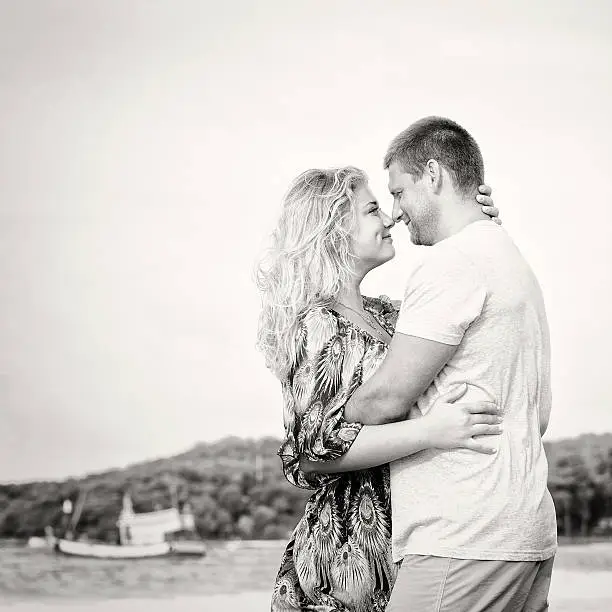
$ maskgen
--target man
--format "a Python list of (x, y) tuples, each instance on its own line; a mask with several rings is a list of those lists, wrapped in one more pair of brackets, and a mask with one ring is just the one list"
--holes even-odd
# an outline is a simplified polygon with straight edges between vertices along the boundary
[(346, 408), (346, 419), (374, 425), (406, 418), (411, 410), (425, 414), (439, 395), (462, 383), (467, 383), (466, 400), (494, 400), (502, 411), (504, 433), (493, 439), (497, 452), (487, 455), (463, 449), (449, 451), (427, 450), (391, 464), (393, 557), (403, 561), (387, 611), (447, 611), (457, 612), (538, 611), (547, 609), (547, 597), (556, 545), (556, 522), (553, 502), (547, 488), (548, 469), (541, 438), (547, 427), (551, 407), (549, 333), (542, 295), (536, 277), (504, 229), (489, 220), (474, 203), (478, 185), (484, 182), (484, 165), (478, 145), (466, 130), (449, 119), (431, 117), (420, 120), (393, 139), (384, 160), (394, 201), (393, 216), (407, 225), (414, 243), (425, 246), (410, 269), (395, 334), (386, 359), (378, 371), (356, 391)]

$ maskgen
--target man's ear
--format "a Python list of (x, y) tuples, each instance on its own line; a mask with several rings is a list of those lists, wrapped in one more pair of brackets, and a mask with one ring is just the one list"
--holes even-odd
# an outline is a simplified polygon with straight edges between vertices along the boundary
[(441, 191), (443, 179), (442, 170), (438, 162), (434, 159), (430, 159), (426, 164), (425, 171), (427, 178), (427, 182), (431, 189), (434, 193), (438, 193)]

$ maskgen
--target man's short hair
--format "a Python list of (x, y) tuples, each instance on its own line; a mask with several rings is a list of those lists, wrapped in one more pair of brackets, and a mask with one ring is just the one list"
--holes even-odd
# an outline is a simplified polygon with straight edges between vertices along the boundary
[(449, 172), (456, 189), (466, 195), (471, 195), (484, 181), (484, 165), (482, 155), (474, 138), (462, 127), (452, 120), (443, 117), (431, 116), (419, 120), (395, 137), (389, 146), (384, 159), (384, 168), (388, 169), (392, 163), (397, 162), (403, 170), (417, 179), (422, 177), (427, 161), (434, 159)]

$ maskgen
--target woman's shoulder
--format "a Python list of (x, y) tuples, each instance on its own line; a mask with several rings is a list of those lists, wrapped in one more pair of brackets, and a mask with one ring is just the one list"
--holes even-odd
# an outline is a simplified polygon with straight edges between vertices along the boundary
[(377, 314), (384, 322), (388, 332), (392, 335), (395, 328), (399, 314), (399, 310), (401, 305), (401, 301), (391, 300), (387, 295), (382, 295), (376, 298), (372, 297), (364, 297), (364, 307)]
[(335, 313), (329, 306), (323, 305), (313, 305), (305, 310), (302, 315), (302, 320), (304, 321), (321, 320), (319, 319), (329, 320), (336, 319)]
[(339, 333), (339, 322), (337, 314), (329, 307), (322, 305), (317, 305), (309, 308), (300, 316), (301, 322), (299, 337), (302, 342), (310, 347), (317, 346), (321, 347), (328, 341)]
[(368, 307), (372, 308), (384, 315), (389, 314), (395, 314), (398, 312), (401, 305), (401, 300), (393, 300), (384, 294), (377, 297), (363, 296), (364, 304)]
[(338, 317), (337, 313), (327, 306), (323, 305), (317, 305), (309, 308), (303, 312), (300, 318), (302, 323), (302, 326), (306, 328), (319, 327), (335, 332), (338, 327)]

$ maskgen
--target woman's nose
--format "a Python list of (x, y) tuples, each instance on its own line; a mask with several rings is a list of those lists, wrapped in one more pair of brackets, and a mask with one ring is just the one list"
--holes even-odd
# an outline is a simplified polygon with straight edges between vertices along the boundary
[(394, 226), (395, 224), (395, 220), (391, 217), (385, 213), (383, 211), (383, 221), (385, 228), (390, 228)]

